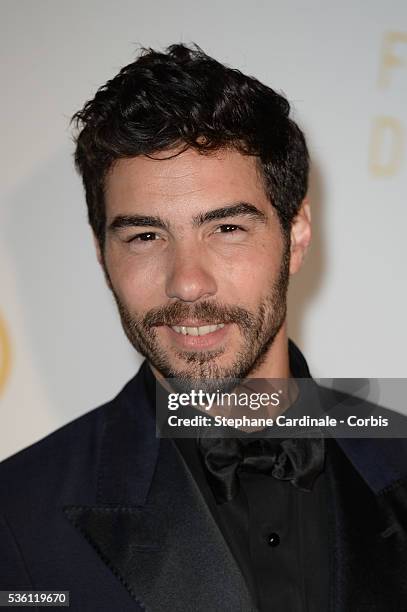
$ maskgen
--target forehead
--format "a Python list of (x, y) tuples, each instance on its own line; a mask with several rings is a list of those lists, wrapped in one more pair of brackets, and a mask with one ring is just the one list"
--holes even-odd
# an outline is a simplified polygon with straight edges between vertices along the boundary
[(262, 209), (271, 208), (258, 167), (256, 157), (248, 156), (231, 149), (202, 154), (191, 148), (179, 153), (175, 150), (158, 153), (151, 157), (143, 156), (118, 160), (107, 175), (105, 187), (107, 219), (116, 214), (128, 214), (136, 212), (151, 213), (151, 211), (171, 214), (171, 209), (178, 214), (184, 209), (194, 213), (197, 209), (208, 209), (238, 201), (246, 201), (255, 204)]

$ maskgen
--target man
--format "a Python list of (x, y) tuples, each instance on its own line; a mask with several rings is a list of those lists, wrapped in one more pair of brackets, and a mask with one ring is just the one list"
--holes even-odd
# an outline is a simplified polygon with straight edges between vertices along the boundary
[[(4, 462), (1, 467), (1, 589), (70, 590), (71, 609), (83, 611), (309, 611), (407, 610), (406, 547), (406, 446), (403, 440), (333, 439), (266, 440), (249, 434), (233, 438), (166, 439), (155, 436), (155, 387), (165, 396), (169, 379), (191, 388), (196, 380), (311, 379), (308, 367), (298, 348), (286, 338), (286, 295), (289, 276), (299, 271), (311, 239), (310, 211), (307, 199), (308, 155), (303, 133), (289, 117), (289, 104), (283, 97), (253, 78), (219, 64), (198, 49), (176, 44), (163, 53), (148, 50), (101, 88), (75, 117), (79, 127), (75, 161), (83, 180), (98, 259), (118, 306), (123, 327), (131, 343), (146, 359), (140, 370), (113, 401), (89, 413)], [(338, 397), (309, 383), (288, 411), (321, 403), (324, 410), (334, 410)]]

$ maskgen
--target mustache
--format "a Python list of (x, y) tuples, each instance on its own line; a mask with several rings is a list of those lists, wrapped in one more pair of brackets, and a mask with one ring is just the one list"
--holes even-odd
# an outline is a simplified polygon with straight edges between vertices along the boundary
[(143, 318), (143, 325), (147, 328), (162, 325), (172, 326), (181, 324), (183, 320), (190, 318), (195, 319), (202, 319), (209, 324), (224, 323), (235, 323), (247, 330), (255, 324), (255, 318), (251, 313), (244, 309), (236, 306), (229, 306), (220, 304), (213, 302), (201, 302), (192, 306), (182, 302), (177, 302), (164, 307), (160, 307), (150, 310)]

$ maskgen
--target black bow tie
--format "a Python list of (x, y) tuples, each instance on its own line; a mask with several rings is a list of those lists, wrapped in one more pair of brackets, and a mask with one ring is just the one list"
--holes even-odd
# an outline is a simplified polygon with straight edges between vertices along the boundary
[(288, 439), (279, 443), (273, 438), (199, 438), (198, 444), (216, 499), (218, 503), (232, 500), (238, 492), (239, 488), (238, 471), (258, 472), (270, 475), (279, 480), (288, 480), (297, 488), (304, 491), (310, 491), (317, 476), (324, 470), (325, 448), (324, 438), (314, 438)]

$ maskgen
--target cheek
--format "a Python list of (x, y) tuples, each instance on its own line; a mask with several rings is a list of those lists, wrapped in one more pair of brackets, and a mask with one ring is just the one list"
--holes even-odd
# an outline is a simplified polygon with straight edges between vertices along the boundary
[(159, 275), (159, 269), (154, 261), (148, 262), (135, 261), (135, 258), (130, 256), (118, 258), (111, 256), (107, 263), (110, 278), (115, 292), (123, 303), (127, 305), (130, 310), (143, 312), (162, 303), (162, 280)]
[(256, 305), (263, 296), (268, 293), (273, 282), (278, 276), (281, 264), (282, 250), (279, 244), (272, 248), (267, 242), (261, 242), (254, 248), (242, 251), (232, 259), (224, 262), (220, 267), (218, 275), (219, 281), (219, 288), (226, 301), (230, 301), (230, 299), (237, 304), (239, 303)]

